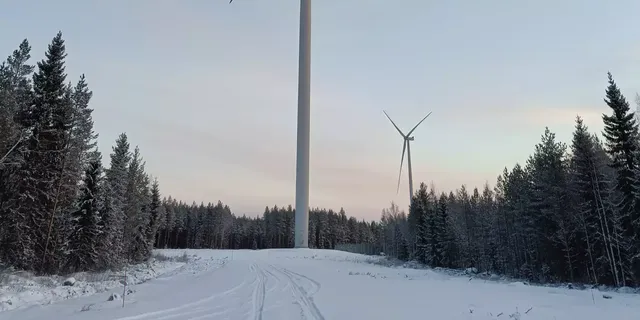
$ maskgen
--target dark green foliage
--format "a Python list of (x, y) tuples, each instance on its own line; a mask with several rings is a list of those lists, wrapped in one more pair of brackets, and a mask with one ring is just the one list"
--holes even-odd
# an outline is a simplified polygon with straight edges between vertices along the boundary
[(436, 258), (434, 261), (434, 266), (439, 267), (452, 267), (455, 256), (455, 244), (453, 236), (453, 232), (451, 229), (451, 222), (448, 213), (448, 198), (443, 192), (438, 201), (435, 219), (436, 234), (435, 239), (435, 246)]
[(100, 268), (100, 256), (106, 254), (100, 251), (98, 242), (103, 231), (99, 211), (101, 207), (98, 196), (100, 193), (102, 174), (102, 167), (101, 162), (98, 157), (89, 162), (84, 177), (81, 194), (78, 203), (78, 210), (72, 213), (73, 218), (72, 223), (72, 230), (69, 241), (69, 252), (68, 269), (77, 271), (96, 270)]
[(149, 224), (147, 230), (147, 243), (152, 245), (155, 243), (158, 230), (161, 220), (161, 200), (158, 180), (155, 179), (151, 187), (151, 197), (149, 207)]
[(612, 160), (610, 166), (614, 169), (616, 178), (614, 186), (617, 200), (615, 208), (623, 238), (620, 246), (622, 263), (627, 264), (629, 268), (623, 268), (624, 272), (620, 280), (623, 285), (628, 281), (637, 281), (636, 277), (640, 275), (640, 246), (640, 194), (640, 182), (639, 178), (640, 168), (640, 156), (638, 148), (638, 125), (635, 119), (635, 114), (631, 111), (628, 103), (620, 91), (611, 74), (608, 72), (608, 84), (605, 101), (612, 111), (611, 115), (603, 114), (604, 130), (603, 134), (605, 141), (606, 150)]
[(622, 216), (622, 226), (625, 231), (625, 236), (632, 236), (637, 228), (634, 224), (640, 217), (639, 213), (640, 208), (637, 204), (638, 180), (636, 176), (638, 165), (637, 153), (638, 125), (634, 117), (634, 113), (630, 111), (629, 104), (620, 91), (611, 74), (612, 73), (608, 73), (609, 86), (607, 88), (605, 101), (612, 111), (611, 115), (603, 114), (604, 130), (603, 135), (606, 140), (606, 150), (612, 158), (611, 167), (616, 170), (616, 179), (615, 188), (620, 194), (622, 198), (617, 208)]
[(64, 182), (69, 132), (72, 125), (72, 117), (68, 91), (64, 83), (66, 78), (64, 62), (66, 56), (63, 36), (59, 32), (49, 46), (45, 60), (38, 63), (38, 70), (33, 76), (33, 100), (31, 104), (22, 106), (18, 111), (18, 122), (24, 132), (29, 132), (22, 151), (24, 158), (22, 166), (6, 179), (10, 184), (14, 183), (17, 194), (6, 202), (10, 208), (8, 214), (15, 225), (9, 228), (20, 228), (8, 233), (21, 239), (8, 240), (9, 256), (16, 256), (15, 264), (21, 268), (37, 270), (41, 272), (56, 272), (60, 268), (65, 255), (67, 216), (59, 214), (60, 208), (73, 200), (66, 191), (66, 186)]
[(23, 141), (26, 131), (15, 121), (19, 111), (31, 103), (32, 97), (32, 89), (30, 77), (33, 71), (34, 67), (28, 64), (30, 57), (31, 48), (26, 38), (15, 51), (0, 66), (0, 246), (7, 249), (0, 252), (0, 260), (11, 261), (12, 257), (11, 251), (20, 249), (18, 248), (9, 249), (8, 242), (13, 241), (27, 240), (28, 235), (16, 235), (15, 232), (21, 232), (27, 228), (25, 224), (17, 225), (17, 221), (26, 221), (16, 215), (12, 208), (14, 201), (19, 195), (15, 182), (15, 176), (24, 160), (24, 145)]

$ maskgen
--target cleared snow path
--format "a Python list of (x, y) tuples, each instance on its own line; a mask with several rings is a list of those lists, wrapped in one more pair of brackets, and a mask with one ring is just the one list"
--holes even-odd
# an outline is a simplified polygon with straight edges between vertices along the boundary
[[(366, 263), (371, 257), (327, 250), (294, 250), (231, 251), (219, 250), (187, 250), (189, 255), (198, 255), (201, 259), (189, 262), (184, 268), (131, 288), (133, 292), (126, 297), (126, 305), (123, 309), (120, 301), (106, 301), (112, 293), (122, 294), (122, 288), (95, 295), (50, 304), (0, 312), (0, 320), (75, 319), (100, 320), (196, 320), (223, 319), (270, 320), (302, 319), (315, 320), (364, 319), (512, 320), (562, 320), (640, 319), (640, 296), (629, 294), (609, 293), (528, 286), (521, 283), (499, 283), (452, 276), (432, 271), (384, 267)], [(181, 255), (185, 250), (160, 250), (163, 255)]]

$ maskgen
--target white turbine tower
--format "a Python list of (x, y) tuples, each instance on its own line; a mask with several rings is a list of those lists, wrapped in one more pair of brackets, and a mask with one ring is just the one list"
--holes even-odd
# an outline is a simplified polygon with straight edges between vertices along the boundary
[[(308, 248), (309, 206), (309, 169), (310, 147), (310, 66), (311, 58), (310, 54), (311, 50), (311, 0), (300, 0), (299, 44), (298, 71), (298, 97), (297, 140), (296, 175), (295, 214), (295, 241), (294, 248)], [(234, 0), (229, 0), (230, 4)]]
[(635, 115), (637, 124), (638, 123), (640, 123), (640, 94), (636, 93), (635, 101), (636, 103), (636, 110)]
[(403, 138), (403, 148), (399, 176), (398, 178), (397, 193), (399, 192), (400, 181), (405, 153), (406, 150), (407, 154), (408, 169), (409, 185), (409, 191), (410, 195), (409, 200), (409, 204), (411, 204), (413, 195), (412, 167), (411, 165), (410, 142), (414, 140), (414, 137), (410, 135), (414, 132), (414, 130), (432, 113), (430, 112), (421, 120), (405, 135), (393, 121), (385, 111), (383, 111), (386, 116)]

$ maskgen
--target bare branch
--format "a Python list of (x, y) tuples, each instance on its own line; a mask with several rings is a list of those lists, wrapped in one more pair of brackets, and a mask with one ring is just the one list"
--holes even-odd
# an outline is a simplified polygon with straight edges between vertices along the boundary
[(0, 165), (4, 163), (4, 162), (13, 151), (23, 140), (24, 136), (22, 135), (21, 135), (17, 142), (13, 145), (5, 155), (1, 158), (0, 159)]

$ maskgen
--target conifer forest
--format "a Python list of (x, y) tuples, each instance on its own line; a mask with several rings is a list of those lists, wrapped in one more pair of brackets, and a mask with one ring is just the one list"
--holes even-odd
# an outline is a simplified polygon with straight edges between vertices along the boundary
[[(290, 205), (266, 207), (262, 216), (256, 217), (234, 214), (232, 208), (213, 198), (211, 203), (187, 203), (162, 193), (160, 183), (145, 171), (144, 147), (132, 146), (126, 133), (120, 135), (106, 155), (104, 147), (98, 149), (92, 118), (90, 78), (68, 79), (65, 70), (66, 49), (62, 34), (58, 33), (50, 43), (42, 60), (33, 63), (30, 43), (25, 39), (0, 66), (0, 264), (41, 274), (63, 274), (80, 271), (114, 270), (150, 259), (153, 248), (263, 249), (292, 247), (294, 238), (294, 211)], [(383, 210), (379, 221), (364, 221), (348, 216), (345, 211), (314, 208), (310, 211), (309, 243), (311, 247), (333, 249), (344, 244), (367, 245), (375, 252), (402, 260), (415, 260), (428, 266), (459, 269), (468, 268), (543, 283), (574, 282), (622, 287), (640, 285), (640, 140), (637, 117), (611, 75), (603, 75), (602, 108), (603, 133), (591, 131), (577, 115), (572, 141), (560, 142), (549, 129), (541, 128), (541, 138), (525, 163), (508, 165), (493, 184), (478, 188), (462, 186), (457, 190), (444, 193), (422, 183), (406, 213), (394, 204)]]

